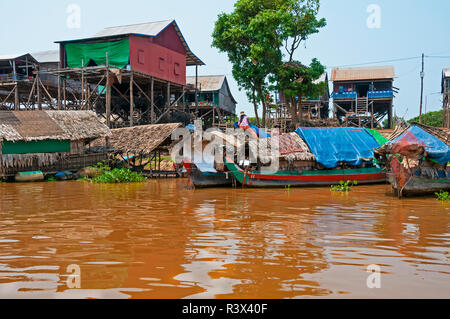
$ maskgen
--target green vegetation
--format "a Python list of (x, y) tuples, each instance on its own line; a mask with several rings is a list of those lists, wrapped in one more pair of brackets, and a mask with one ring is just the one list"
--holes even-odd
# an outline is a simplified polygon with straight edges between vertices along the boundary
[(94, 183), (106, 184), (121, 183), (127, 183), (142, 182), (147, 179), (139, 173), (133, 172), (126, 168), (121, 169), (115, 169), (108, 171), (102, 172), (104, 173), (90, 180)]
[[(81, 177), (78, 181), (90, 181), (93, 183), (105, 184), (122, 183), (127, 183), (142, 182), (146, 180), (144, 176), (138, 173), (132, 171), (126, 168), (117, 169), (111, 169), (107, 164), (107, 162), (101, 162), (94, 166), (88, 167), (84, 170), (90, 173)], [(92, 172), (96, 172), (93, 175)]]
[(345, 182), (341, 180), (339, 185), (335, 185), (331, 187), (331, 190), (337, 192), (349, 192), (352, 186), (356, 186), (358, 184), (357, 181), (352, 181), (354, 182), (349, 181)]
[(54, 182), (58, 180), (54, 177), (52, 176), (50, 177), (48, 177), (47, 180), (49, 182)]
[[(422, 118), (422, 124), (435, 127), (442, 127), (443, 125), (443, 109), (439, 111), (429, 112), (423, 115)], [(416, 117), (408, 121), (410, 123), (415, 122), (419, 123), (419, 117)]]
[(449, 192), (440, 191), (439, 193), (435, 193), (436, 197), (437, 195), (438, 200), (443, 201), (450, 201), (450, 196)]
[[(232, 66), (233, 76), (238, 83), (239, 87), (245, 91), (249, 99), (253, 104), (256, 117), (256, 125), (265, 126), (266, 111), (270, 106), (271, 102), (268, 96), (269, 92), (274, 89), (285, 92), (290, 100), (296, 101), (289, 111), (297, 118), (297, 110), (302, 109), (295, 97), (311, 96), (327, 84), (322, 83), (316, 86), (313, 81), (319, 78), (324, 71), (324, 67), (314, 58), (309, 68), (294, 59), (298, 54), (298, 50), (307, 39), (326, 25), (325, 19), (317, 19), (320, 6), (319, 0), (237, 0), (233, 12), (220, 14), (214, 28), (212, 46), (227, 54)], [(262, 108), (262, 124), (259, 120), (258, 110), (260, 104)]]

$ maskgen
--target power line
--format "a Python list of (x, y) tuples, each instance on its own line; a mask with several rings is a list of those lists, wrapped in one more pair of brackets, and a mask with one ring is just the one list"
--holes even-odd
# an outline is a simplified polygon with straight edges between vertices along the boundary
[(345, 65), (328, 67), (329, 68), (349, 67), (354, 66), (370, 65), (373, 64), (388, 63), (404, 61), (419, 59), (422, 57), (420, 56), (414, 56), (416, 57), (400, 58), (396, 59), (386, 60), (377, 61), (369, 62), (354, 64)]

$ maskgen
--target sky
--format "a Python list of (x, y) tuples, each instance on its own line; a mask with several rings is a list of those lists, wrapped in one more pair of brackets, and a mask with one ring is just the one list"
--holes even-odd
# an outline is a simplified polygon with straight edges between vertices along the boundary
[[(428, 56), (425, 60), (424, 107), (428, 112), (442, 109), (442, 97), (439, 93), (443, 68), (450, 67), (450, 25), (447, 20), (450, 9), (450, 0), (421, 1), (417, 0), (321, 0), (321, 8), (319, 16), (327, 19), (327, 26), (309, 39), (297, 54), (296, 59), (308, 65), (312, 58), (317, 58), (327, 69), (329, 76), (333, 67), (361, 64), (378, 66), (385, 65), (394, 65), (396, 72), (394, 86), (400, 89), (394, 100), (394, 110), (397, 115), (409, 119), (419, 114), (420, 88), (421, 54)], [(147, 0), (102, 0), (56, 1), (42, 0), (35, 6), (29, 4), (25, 10), (23, 2), (0, 0), (0, 11), (2, 15), (0, 31), (0, 54), (34, 52), (58, 48), (54, 41), (88, 37), (106, 27), (172, 19), (176, 20), (192, 51), (207, 64), (199, 68), (199, 75), (216, 75), (223, 74), (228, 77), (233, 95), (238, 102), (237, 112), (243, 110), (253, 116), (253, 107), (232, 77), (230, 64), (226, 55), (211, 47), (211, 36), (218, 14), (232, 12), (235, 0), (167, 0), (163, 1)], [(74, 7), (80, 9), (80, 25), (71, 23), (74, 11), (69, 10)], [(188, 75), (195, 75), (195, 67), (188, 67)], [(375, 6), (376, 11), (367, 11)], [(371, 64), (383, 61), (389, 62)]]

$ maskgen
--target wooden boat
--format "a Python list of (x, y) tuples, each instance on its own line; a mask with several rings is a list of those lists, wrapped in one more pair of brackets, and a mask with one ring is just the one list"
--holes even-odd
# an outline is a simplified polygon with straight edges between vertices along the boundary
[(342, 181), (356, 181), (360, 184), (365, 184), (386, 183), (386, 170), (381, 168), (374, 167), (370, 168), (344, 169), (317, 170), (303, 171), (281, 171), (273, 172), (251, 171), (245, 171), (228, 158), (225, 161), (229, 171), (241, 185), (251, 187), (304, 187), (337, 185)]
[(450, 138), (449, 134), (441, 130), (416, 123), (413, 123), (412, 126), (405, 128), (393, 136), (390, 141), (377, 151), (377, 152), (386, 163), (389, 170), (388, 179), (397, 197), (410, 196), (427, 195), (437, 193), (441, 191), (450, 191), (450, 157), (449, 145)]
[[(441, 191), (450, 191), (450, 181), (449, 174), (444, 171), (435, 171), (432, 178), (429, 173), (426, 177), (420, 172), (425, 169), (419, 167), (406, 167), (399, 162), (397, 158), (394, 158), (390, 164), (390, 172), (388, 175), (388, 179), (396, 195), (400, 197), (405, 196), (405, 197), (412, 196), (428, 195), (437, 193)], [(428, 171), (433, 171), (432, 169), (428, 169)]]
[(427, 178), (421, 177), (412, 177), (407, 181), (403, 187), (397, 186), (399, 181), (396, 181), (393, 174), (388, 174), (389, 180), (394, 190), (397, 195), (406, 197), (411, 196), (426, 195), (433, 194), (437, 193), (441, 191), (450, 191), (450, 179), (446, 178), (438, 179)]
[(188, 173), (189, 178), (196, 188), (219, 187), (232, 186), (232, 175), (228, 172), (203, 172), (193, 163), (186, 161), (182, 163)]

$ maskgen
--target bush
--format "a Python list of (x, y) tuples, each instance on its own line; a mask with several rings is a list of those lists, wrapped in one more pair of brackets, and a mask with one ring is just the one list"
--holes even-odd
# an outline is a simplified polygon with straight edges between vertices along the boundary
[(443, 201), (450, 201), (450, 196), (449, 192), (440, 191), (439, 193), (435, 193), (436, 197), (437, 195), (438, 200)]
[(116, 169), (105, 171), (100, 175), (90, 180), (94, 183), (106, 184), (119, 183), (127, 183), (142, 182), (146, 180), (144, 176), (135, 172), (133, 172), (126, 168)]
[(350, 191), (351, 187), (351, 186), (355, 186), (357, 185), (357, 181), (352, 181), (354, 182), (348, 181), (347, 182), (341, 181), (339, 185), (335, 185), (331, 187), (331, 190), (337, 192), (346, 192)]

